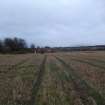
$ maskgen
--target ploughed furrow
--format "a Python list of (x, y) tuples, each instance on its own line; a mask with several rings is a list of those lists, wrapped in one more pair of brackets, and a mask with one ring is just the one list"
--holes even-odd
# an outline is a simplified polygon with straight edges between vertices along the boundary
[(87, 82), (80, 77), (79, 76), (71, 66), (66, 63), (65, 62), (65, 61), (60, 58), (56, 57), (56, 59), (58, 59), (64, 66), (67, 73), (65, 74), (69, 76), (67, 77), (70, 77), (73, 82), (75, 90), (79, 93), (78, 94), (80, 97), (84, 105), (96, 105), (94, 104), (99, 105), (105, 105), (105, 99), (93, 88), (89, 85), (88, 86)]
[(45, 55), (44, 59), (41, 65), (40, 66), (40, 67), (37, 78), (37, 80), (35, 76), (35, 80), (33, 82), (32, 95), (31, 99), (31, 103), (29, 104), (33, 105), (37, 105), (36, 102), (36, 98), (37, 94), (39, 91), (40, 86), (42, 82), (45, 71), (45, 65), (47, 57), (46, 55)]

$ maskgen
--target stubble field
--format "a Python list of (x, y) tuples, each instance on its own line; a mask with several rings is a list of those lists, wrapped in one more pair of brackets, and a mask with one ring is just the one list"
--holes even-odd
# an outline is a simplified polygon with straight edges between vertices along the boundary
[(0, 105), (105, 105), (105, 52), (98, 51), (94, 52), (76, 52), (64, 53), (42, 54), (32, 54), (12, 55), (0, 55)]

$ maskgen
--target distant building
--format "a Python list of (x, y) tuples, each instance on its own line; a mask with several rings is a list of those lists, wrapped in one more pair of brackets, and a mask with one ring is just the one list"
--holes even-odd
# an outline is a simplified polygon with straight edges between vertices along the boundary
[(38, 48), (40, 47), (34, 49), (36, 50), (33, 52), (38, 53), (42, 53), (40, 54), (49, 53), (53, 53), (55, 51), (53, 49), (48, 47), (42, 48)]

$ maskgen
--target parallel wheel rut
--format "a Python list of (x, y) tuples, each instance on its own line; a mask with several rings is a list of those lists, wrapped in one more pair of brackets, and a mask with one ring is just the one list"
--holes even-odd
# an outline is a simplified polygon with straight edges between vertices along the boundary
[(105, 100), (97, 91), (87, 84), (87, 82), (81, 78), (76, 74), (71, 66), (66, 63), (65, 62), (65, 61), (60, 58), (55, 56), (56, 59), (60, 62), (61, 62), (61, 63), (65, 68), (68, 72), (68, 74), (66, 74), (70, 77), (69, 78), (71, 77), (72, 82), (73, 80), (75, 91), (76, 89), (84, 105), (94, 105), (94, 103), (95, 101), (97, 105), (105, 105)]

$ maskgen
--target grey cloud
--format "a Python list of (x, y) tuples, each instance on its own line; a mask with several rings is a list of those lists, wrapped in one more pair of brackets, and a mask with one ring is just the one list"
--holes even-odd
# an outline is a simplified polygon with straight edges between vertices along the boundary
[(62, 46), (70, 46), (84, 44), (103, 44), (105, 41), (105, 14), (104, 16), (105, 9), (104, 4), (105, 4), (104, 0), (76, 0), (51, 0), (53, 1), (45, 0), (0, 0), (0, 37), (7, 37), (12, 36), (10, 37), (18, 36), (26, 39), (29, 43), (33, 42), (38, 45)]

